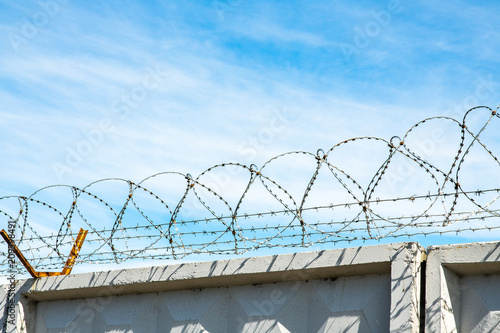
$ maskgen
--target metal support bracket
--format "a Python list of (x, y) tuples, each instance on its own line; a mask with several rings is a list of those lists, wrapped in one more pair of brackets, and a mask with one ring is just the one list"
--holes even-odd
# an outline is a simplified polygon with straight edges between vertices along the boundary
[(3, 228), (0, 232), (1, 235), (18, 258), (25, 267), (32, 277), (37, 278), (42, 277), (53, 276), (66, 275), (70, 274), (75, 263), (77, 257), (79, 253), (84, 241), (88, 231), (81, 228), (77, 237), (74, 243), (65, 265), (61, 272), (38, 272), (34, 270), (34, 269), (21, 252), (15, 244), (13, 240), (8, 236), (7, 232)]

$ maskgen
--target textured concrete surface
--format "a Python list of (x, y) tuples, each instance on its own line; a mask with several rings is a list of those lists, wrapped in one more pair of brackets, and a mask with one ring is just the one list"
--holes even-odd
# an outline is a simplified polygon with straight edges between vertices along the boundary
[(89, 332), (221, 332), (389, 332), (390, 292), (390, 274), (384, 274), (328, 280), (314, 280), (307, 282), (291, 282), (244, 286), (226, 287), (119, 296), (113, 296), (100, 305), (97, 299), (50, 301), (40, 302), (37, 311), (36, 333), (61, 332), (80, 332), (86, 326)]
[(426, 275), (426, 332), (500, 332), (500, 280), (500, 243), (496, 242), (476, 243), (429, 247)]
[(9, 307), (6, 304), (9, 286), (5, 285), (0, 285), (0, 310), (2, 311), (0, 314), (0, 332), (18, 332), (22, 333), (27, 332), (33, 332), (35, 328), (34, 321), (36, 314), (36, 302), (24, 296), (24, 293), (28, 291), (33, 284), (33, 279), (29, 280), (20, 280), (15, 286), (13, 297), (15, 306), (14, 310), (15, 314), (13, 323)]
[(419, 332), (420, 263), (424, 251), (416, 242), (271, 256), (184, 264), (156, 267), (81, 274), (21, 281), (18, 293), (22, 325), (17, 331), (41, 332), (290, 332)]

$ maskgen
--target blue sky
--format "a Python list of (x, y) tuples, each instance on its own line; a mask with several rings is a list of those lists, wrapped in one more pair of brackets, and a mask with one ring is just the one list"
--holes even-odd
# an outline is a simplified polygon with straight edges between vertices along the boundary
[(377, 136), (388, 140), (394, 135), (402, 136), (411, 125), (427, 117), (444, 115), (459, 116), (472, 106), (485, 105), (495, 108), (499, 102), (500, 4), (492, 1), (328, 1), (259, 1), (237, 0), (203, 1), (89, 1), (46, 0), (42, 1), (0, 1), (0, 34), (3, 40), (0, 50), (0, 145), (2, 159), (0, 165), (0, 196), (27, 195), (44, 186), (55, 184), (82, 186), (101, 178), (120, 177), (137, 181), (161, 171), (178, 171), (195, 175), (215, 164), (231, 161), (260, 166), (271, 157), (286, 151), (328, 149), (340, 141), (357, 136)]

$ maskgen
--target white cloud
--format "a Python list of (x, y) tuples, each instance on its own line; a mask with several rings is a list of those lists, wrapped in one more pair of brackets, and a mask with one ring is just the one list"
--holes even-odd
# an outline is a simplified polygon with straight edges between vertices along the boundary
[[(137, 181), (157, 172), (178, 171), (196, 176), (211, 165), (230, 161), (261, 166), (270, 158), (286, 151), (303, 150), (315, 154), (318, 147), (327, 150), (342, 140), (360, 136), (378, 136), (388, 140), (394, 135), (402, 136), (411, 125), (424, 118), (445, 113), (456, 104), (465, 105), (468, 97), (475, 96), (479, 79), (492, 72), (497, 59), (466, 48), (467, 42), (446, 37), (456, 32), (441, 27), (445, 37), (426, 36), (436, 27), (423, 24), (421, 20), (394, 20), (389, 28), (348, 63), (339, 59), (338, 43), (344, 41), (342, 33), (366, 21), (370, 14), (354, 7), (339, 8), (334, 19), (325, 16), (333, 11), (306, 8), (318, 17), (318, 26), (302, 21), (300, 12), (278, 21), (275, 11), (261, 16), (244, 10), (245, 4), (226, 14), (224, 22), (217, 24), (217, 15), (212, 8), (194, 5), (165, 9), (149, 20), (146, 6), (138, 2), (131, 8), (108, 4), (95, 13), (92, 7), (68, 6), (17, 53), (8, 47), (0, 50), (2, 69), (0, 76), (0, 145), (2, 160), (0, 164), (0, 196), (12, 194), (29, 194), (39, 187), (61, 182), (82, 187), (98, 178), (121, 177)], [(143, 79), (159, 65), (165, 73), (157, 87), (146, 91), (148, 95), (135, 101), (124, 118), (113, 110), (116, 101), (143, 87)], [(357, 164), (375, 161), (349, 144), (340, 165), (347, 165), (361, 178), (370, 176), (365, 168), (356, 168)], [(18, 29), (23, 17), (40, 8), (10, 7), (13, 17), (0, 28), (2, 32)], [(490, 31), (489, 40), (475, 39), (476, 46), (491, 50), (498, 47), (498, 37)], [(299, 194), (301, 189), (293, 185), (295, 174), (284, 167), (278, 175), (290, 181)], [(488, 104), (496, 98), (495, 87), (480, 103)], [(434, 17), (439, 10), (433, 4), (427, 14)], [(102, 121), (107, 121), (112, 128), (103, 132)], [(57, 172), (54, 164), (67, 168)], [(478, 29), (466, 36), (478, 36)], [(81, 156), (75, 162), (75, 152)]]

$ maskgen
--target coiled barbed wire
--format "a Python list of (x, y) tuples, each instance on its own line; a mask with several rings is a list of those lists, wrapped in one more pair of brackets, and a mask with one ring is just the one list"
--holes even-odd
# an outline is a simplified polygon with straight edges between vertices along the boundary
[[(317, 244), (374, 240), (432, 235), (457, 234), (466, 231), (493, 231), (500, 228), (499, 215), (500, 184), (494, 184), (500, 162), (483, 139), (492, 137), (486, 130), (499, 116), (498, 111), (482, 105), (467, 111), (462, 120), (444, 116), (428, 118), (413, 125), (402, 138), (395, 136), (388, 140), (376, 137), (359, 137), (340, 142), (325, 152), (321, 149), (314, 153), (299, 151), (285, 153), (272, 158), (261, 166), (227, 163), (212, 166), (196, 177), (178, 172), (157, 173), (138, 182), (119, 178), (101, 179), (83, 187), (56, 185), (45, 187), (28, 196), (0, 196), (0, 212), (4, 225), (13, 220), (18, 230), (16, 244), (36, 269), (58, 269), (63, 265), (80, 227), (90, 230), (77, 263), (118, 263), (131, 259), (177, 259), (194, 254), (239, 254), (261, 248), (288, 247), (306, 247)], [(440, 135), (410, 142), (414, 133), (428, 125), (439, 123)], [(0, 249), (0, 273), (8, 272), (7, 245)], [(352, 146), (359, 144), (375, 156), (361, 158)], [(479, 125), (467, 123), (474, 112), (483, 120)], [(452, 141), (456, 148), (440, 149), (444, 142)], [(341, 167), (348, 159), (353, 164), (349, 168)]]

